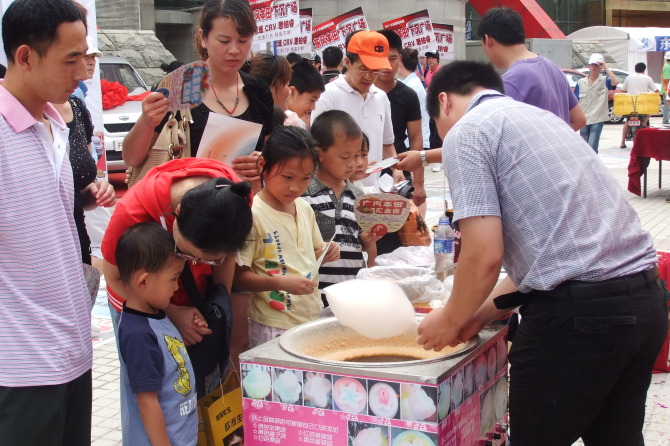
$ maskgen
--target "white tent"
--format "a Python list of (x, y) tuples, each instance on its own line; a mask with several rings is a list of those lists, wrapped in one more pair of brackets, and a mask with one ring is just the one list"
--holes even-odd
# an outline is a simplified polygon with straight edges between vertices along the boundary
[(597, 41), (605, 48), (610, 56), (616, 61), (619, 68), (634, 73), (634, 65), (639, 62), (645, 62), (648, 67), (648, 74), (658, 82), (663, 63), (663, 54), (670, 50), (670, 28), (660, 28), (648, 27), (644, 28), (595, 26), (581, 29), (570, 34), (566, 37), (574, 42)]

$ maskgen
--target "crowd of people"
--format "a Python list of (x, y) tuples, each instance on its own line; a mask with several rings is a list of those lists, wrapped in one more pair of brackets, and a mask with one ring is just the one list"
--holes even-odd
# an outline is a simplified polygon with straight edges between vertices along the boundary
[[(203, 6), (194, 46), (211, 74), (201, 103), (191, 111), (190, 146), (197, 149), (212, 112), (261, 125), (254, 153), (233, 159), (230, 165), (210, 159), (190, 157), (169, 161), (151, 170), (117, 202), (112, 186), (97, 178), (89, 146), (93, 137), (89, 114), (75, 91), (102, 54), (87, 37), (86, 11), (72, 0), (15, 0), (2, 17), (2, 35), (9, 66), (0, 87), (0, 181), (3, 207), (0, 222), (0, 335), (6, 354), (0, 369), (0, 439), (7, 445), (90, 445), (91, 387), (90, 296), (82, 265), (92, 263), (82, 210), (95, 206), (116, 206), (102, 241), (103, 267), (121, 367), (121, 416), (124, 445), (197, 444), (197, 399), (206, 395), (206, 384), (243, 351), (277, 337), (289, 328), (317, 318), (326, 304), (323, 288), (355, 277), (360, 269), (375, 265), (376, 257), (400, 247), (398, 236), (364, 231), (355, 220), (354, 202), (363, 193), (380, 191), (380, 173), (365, 174), (368, 165), (394, 156), (401, 159), (391, 178), (414, 183), (414, 203), (420, 207), (425, 203), (424, 168), (430, 163), (444, 165), (454, 203), (454, 221), (464, 241), (448, 306), (430, 313), (418, 327), (417, 343), (436, 351), (474, 335), (486, 324), (519, 305), (523, 318), (511, 350), (510, 407), (515, 445), (570, 445), (581, 436), (588, 445), (639, 444), (651, 367), (667, 330), (667, 292), (658, 278), (651, 239), (596, 153), (602, 107), (594, 95), (618, 81), (597, 56), (591, 74), (574, 94), (557, 65), (527, 50), (521, 17), (509, 8), (494, 8), (482, 17), (478, 30), (487, 58), (506, 72), (501, 78), (490, 64), (457, 61), (441, 67), (438, 54), (405, 48), (395, 31), (358, 31), (347, 36), (344, 51), (332, 46), (319, 56), (249, 54), (257, 23), (247, 0), (208, 0)], [(123, 157), (128, 166), (142, 165), (171, 113), (164, 93), (154, 91), (143, 100), (141, 117), (123, 141)], [(220, 358), (204, 358), (196, 351), (215, 335), (197, 301), (215, 295), (224, 305), (230, 331), (219, 346)], [(507, 279), (494, 288), (501, 266), (509, 273)], [(41, 320), (43, 335), (34, 336), (34, 320)], [(609, 231), (613, 226), (623, 229), (614, 242)]]

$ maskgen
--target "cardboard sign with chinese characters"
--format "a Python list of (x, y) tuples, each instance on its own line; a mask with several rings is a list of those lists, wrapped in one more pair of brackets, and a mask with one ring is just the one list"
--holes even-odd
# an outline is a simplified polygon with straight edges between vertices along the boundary
[(368, 25), (365, 16), (361, 7), (355, 9), (313, 27), (312, 32), (312, 39), (315, 51), (321, 55), (325, 48), (331, 46), (336, 46), (345, 51), (345, 40), (347, 35), (355, 31), (362, 30), (368, 30)]
[(454, 60), (454, 38), (453, 25), (433, 23), (433, 30), (437, 44), (437, 49), (440, 55), (440, 60)]
[(407, 220), (410, 210), (410, 201), (396, 194), (380, 193), (377, 194), (368, 194), (360, 196), (356, 201), (354, 210), (357, 222), (362, 229), (382, 236), (388, 232), (396, 232), (404, 225)]
[(307, 8), (299, 10), (300, 20), (300, 34), (301, 35), (277, 40), (277, 55), (286, 55), (291, 52), (299, 54), (312, 53), (312, 8)]
[(254, 36), (254, 42), (265, 42), (296, 37), (300, 36), (300, 28), (299, 5), (298, 0), (250, 0), (249, 3), (253, 11), (259, 31)]
[(427, 10), (423, 10), (412, 14), (401, 17), (382, 23), (383, 28), (395, 31), (401, 38), (404, 47), (417, 49), (421, 53), (428, 51), (434, 51), (438, 48), (433, 32), (433, 28), (429, 14)]

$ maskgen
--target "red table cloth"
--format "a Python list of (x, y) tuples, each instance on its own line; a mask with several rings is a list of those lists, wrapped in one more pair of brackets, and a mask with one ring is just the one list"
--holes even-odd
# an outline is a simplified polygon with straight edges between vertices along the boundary
[(670, 160), (670, 129), (648, 128), (644, 128), (637, 131), (632, 149), (630, 155), (630, 160), (628, 168), (628, 175), (629, 179), (628, 186), (629, 191), (639, 196), (641, 195), (641, 179), (650, 158), (658, 160)]

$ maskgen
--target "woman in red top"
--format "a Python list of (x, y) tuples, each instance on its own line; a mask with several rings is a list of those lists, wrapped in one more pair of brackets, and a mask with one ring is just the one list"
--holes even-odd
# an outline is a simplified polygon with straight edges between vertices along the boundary
[[(236, 258), (236, 252), (244, 246), (252, 226), (250, 187), (248, 183), (240, 182), (231, 167), (212, 159), (186, 158), (171, 161), (153, 169), (145, 177), (126, 193), (117, 204), (102, 241), (103, 266), (113, 320), (117, 321), (124, 302), (124, 290), (116, 264), (115, 251), (118, 240), (125, 230), (136, 223), (152, 221), (160, 223), (174, 235), (176, 253), (191, 262), (190, 267), (199, 291), (204, 295), (210, 276), (214, 283), (223, 284), (230, 293)], [(205, 320), (200, 313), (190, 302), (181, 282), (179, 288), (175, 293), (170, 306), (164, 311), (179, 331), (187, 345), (196, 344), (212, 331), (193, 323), (195, 317)]]

